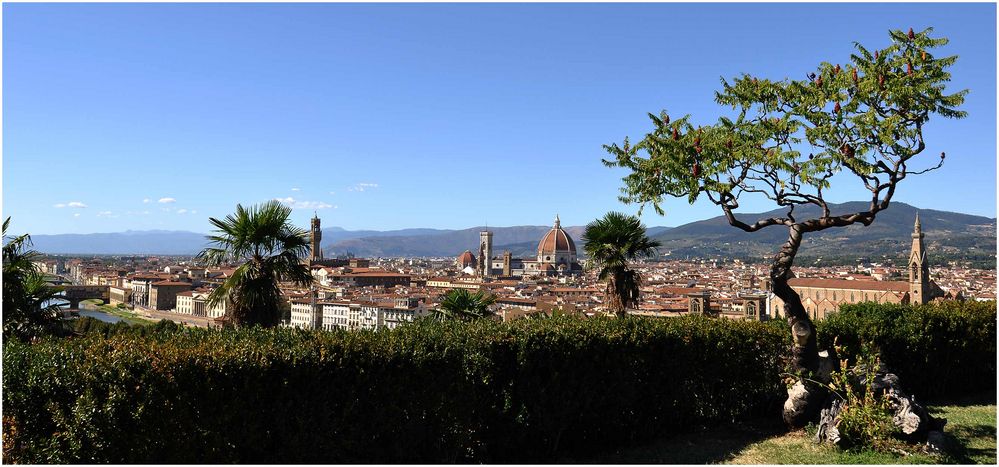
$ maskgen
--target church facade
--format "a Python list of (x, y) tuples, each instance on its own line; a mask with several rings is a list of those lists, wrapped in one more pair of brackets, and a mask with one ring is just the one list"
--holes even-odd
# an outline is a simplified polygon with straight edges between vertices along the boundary
[[(923, 304), (934, 298), (943, 295), (942, 290), (930, 280), (927, 257), (921, 225), (917, 214), (912, 235), (912, 244), (908, 264), (908, 281), (847, 280), (839, 279), (795, 278), (789, 279), (789, 284), (799, 295), (806, 311), (812, 319), (821, 319), (838, 310), (840, 305), (866, 302), (911, 304)], [(785, 316), (785, 303), (774, 295), (771, 303), (773, 316)]]

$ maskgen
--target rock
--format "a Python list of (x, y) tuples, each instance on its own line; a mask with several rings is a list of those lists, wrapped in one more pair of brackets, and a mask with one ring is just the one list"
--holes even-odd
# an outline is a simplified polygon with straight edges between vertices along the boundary
[(914, 405), (914, 401), (894, 389), (889, 389), (888, 393), (888, 397), (892, 404), (894, 411), (893, 420), (893, 424), (899, 428), (904, 435), (911, 436), (918, 432), (924, 427), (925, 417), (930, 417), (926, 413), (924, 418), (920, 412), (921, 407)]
[(828, 408), (823, 409), (820, 414), (818, 428), (815, 439), (815, 443), (830, 443), (835, 445), (839, 444), (841, 440), (839, 432), (836, 426), (836, 419), (842, 407), (842, 401), (838, 399), (834, 399)]

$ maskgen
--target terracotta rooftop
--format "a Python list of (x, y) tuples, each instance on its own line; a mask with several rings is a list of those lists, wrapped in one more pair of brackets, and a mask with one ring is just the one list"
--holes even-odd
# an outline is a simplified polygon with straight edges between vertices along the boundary
[(173, 281), (165, 280), (163, 281), (155, 282), (150, 285), (154, 286), (191, 286), (192, 284), (187, 282)]
[(787, 282), (793, 287), (807, 287), (816, 288), (839, 289), (882, 291), (909, 292), (909, 282), (897, 281), (860, 281), (854, 280), (832, 279), (800, 278), (793, 278)]

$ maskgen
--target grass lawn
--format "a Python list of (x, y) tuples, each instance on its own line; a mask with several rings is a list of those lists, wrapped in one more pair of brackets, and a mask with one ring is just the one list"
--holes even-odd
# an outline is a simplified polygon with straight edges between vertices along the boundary
[(596, 463), (651, 463), (696, 464), (718, 463), (733, 464), (928, 464), (947, 463), (970, 464), (996, 464), (996, 407), (993, 394), (987, 404), (955, 403), (928, 407), (932, 414), (949, 420), (945, 428), (947, 452), (939, 454), (921, 452), (901, 453), (888, 453), (869, 450), (843, 451), (831, 446), (817, 445), (804, 430), (787, 433), (774, 421), (729, 425), (664, 439), (651, 444), (604, 455), (589, 461)]

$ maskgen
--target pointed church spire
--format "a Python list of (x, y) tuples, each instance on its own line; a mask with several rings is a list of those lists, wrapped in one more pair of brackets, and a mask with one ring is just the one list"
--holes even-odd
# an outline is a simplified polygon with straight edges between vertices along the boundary
[(917, 211), (915, 218), (914, 226), (914, 230), (911, 237), (915, 238), (919, 238), (923, 237), (923, 234), (921, 228), (921, 223), (919, 219), (919, 215)]
[(914, 224), (914, 230), (912, 234), (912, 247), (909, 262), (910, 303), (923, 304), (928, 301), (929, 285), (929, 271), (924, 242), (924, 235), (921, 229), (921, 225), (917, 212)]
[(560, 221), (559, 216), (560, 215), (556, 214), (554, 225), (555, 228), (560, 228)]

